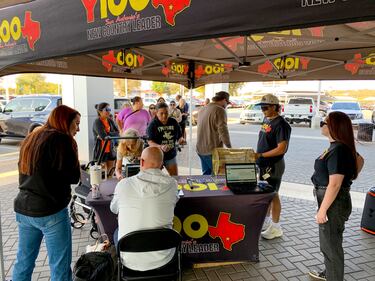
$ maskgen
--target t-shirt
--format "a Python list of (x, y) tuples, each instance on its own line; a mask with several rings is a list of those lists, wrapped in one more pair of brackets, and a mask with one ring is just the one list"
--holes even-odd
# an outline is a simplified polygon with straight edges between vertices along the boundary
[(344, 175), (344, 179), (342, 183), (342, 187), (350, 188), (353, 178), (355, 171), (355, 163), (356, 159), (354, 159), (353, 155), (349, 147), (342, 143), (338, 142), (332, 142), (329, 148), (321, 155), (315, 160), (314, 169), (314, 173), (311, 178), (312, 181), (315, 186), (327, 186), (329, 182), (329, 176), (335, 174)]
[[(289, 142), (291, 133), (291, 129), (290, 125), (286, 122), (284, 118), (279, 116), (271, 120), (264, 118), (261, 127), (259, 134), (257, 148), (257, 153), (264, 153), (271, 150), (275, 149), (281, 142), (285, 141)], [(283, 158), (285, 154), (273, 157), (262, 157), (257, 160), (257, 164), (261, 167), (271, 166)]]
[(180, 126), (174, 118), (168, 118), (167, 124), (163, 125), (158, 118), (154, 118), (150, 123), (147, 129), (147, 135), (149, 139), (156, 143), (160, 145), (168, 145), (173, 148), (164, 154), (164, 161), (172, 159), (177, 156), (177, 152), (175, 146), (175, 142), (182, 137)]
[(119, 114), (117, 118), (123, 122), (124, 122), (123, 127), (123, 131), (130, 128), (137, 130), (139, 132), (140, 136), (144, 136), (146, 134), (146, 130), (147, 126), (150, 122), (151, 118), (149, 112), (146, 110), (142, 109), (134, 113), (133, 112), (133, 108), (130, 107), (123, 109)]

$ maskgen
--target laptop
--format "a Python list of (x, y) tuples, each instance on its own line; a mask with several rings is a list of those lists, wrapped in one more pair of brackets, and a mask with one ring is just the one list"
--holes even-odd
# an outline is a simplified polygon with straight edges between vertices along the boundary
[(257, 183), (256, 164), (254, 163), (225, 163), (225, 170), (226, 182), (227, 186), (233, 193), (238, 194), (243, 194), (254, 193), (254, 191), (257, 187)]
[(135, 175), (139, 173), (140, 169), (140, 164), (127, 164), (125, 167), (125, 177), (130, 177)]

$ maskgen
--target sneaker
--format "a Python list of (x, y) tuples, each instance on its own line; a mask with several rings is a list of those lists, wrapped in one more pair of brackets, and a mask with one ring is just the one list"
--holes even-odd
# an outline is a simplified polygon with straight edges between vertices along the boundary
[(309, 272), (309, 277), (310, 275), (311, 280), (320, 280), (325, 281), (326, 279), (325, 271), (314, 271), (314, 270)]
[(261, 232), (261, 236), (265, 239), (270, 240), (275, 238), (280, 237), (283, 235), (283, 232), (281, 228), (277, 228), (272, 225), (274, 224), (271, 224), (265, 231)]
[(267, 223), (266, 220), (263, 224), (261, 231), (263, 232), (263, 231), (267, 230), (267, 227), (268, 229), (271, 224), (271, 220), (270, 219)]

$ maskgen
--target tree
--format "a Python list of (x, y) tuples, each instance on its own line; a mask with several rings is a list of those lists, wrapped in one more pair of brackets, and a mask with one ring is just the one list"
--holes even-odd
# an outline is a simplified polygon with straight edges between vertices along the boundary
[(32, 74), (25, 74), (19, 75), (16, 79), (16, 94), (22, 94), (20, 95), (29, 94), (39, 94), (43, 93), (54, 94), (58, 94), (58, 84), (53, 83), (44, 81), (46, 80), (46, 79), (44, 75), (36, 73)]
[[(120, 96), (125, 96), (125, 79), (113, 79), (114, 91)], [(142, 81), (138, 80), (127, 79), (127, 91), (129, 96), (133, 91), (138, 92), (141, 86), (141, 82)]]
[(169, 87), (167, 82), (153, 82), (151, 88), (151, 89), (159, 94), (161, 94), (165, 93), (169, 91)]
[(239, 82), (235, 83), (229, 83), (229, 94), (232, 96), (238, 96), (238, 90), (242, 88), (243, 87), (245, 83), (243, 82)]

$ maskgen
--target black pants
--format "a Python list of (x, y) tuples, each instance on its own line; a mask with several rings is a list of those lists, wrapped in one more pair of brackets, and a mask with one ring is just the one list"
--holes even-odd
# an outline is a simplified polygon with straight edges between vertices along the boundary
[(285, 167), (285, 163), (284, 159), (282, 159), (280, 160), (274, 164), (268, 167), (259, 167), (260, 173), (260, 178), (263, 179), (263, 175), (267, 173), (271, 176), (265, 180), (274, 188), (276, 192), (278, 192), (281, 184), (283, 173), (284, 175)]
[[(340, 281), (344, 280), (344, 254), (342, 245), (343, 241), (343, 234), (345, 227), (345, 221), (347, 221), (352, 211), (352, 207), (350, 194), (348, 190), (340, 190), (336, 198), (330, 207), (327, 212), (328, 221), (323, 224), (319, 224), (319, 231), (320, 249), (324, 256), (324, 262), (326, 269), (326, 277), (328, 281)], [(315, 189), (319, 208), (323, 200), (326, 189)]]

